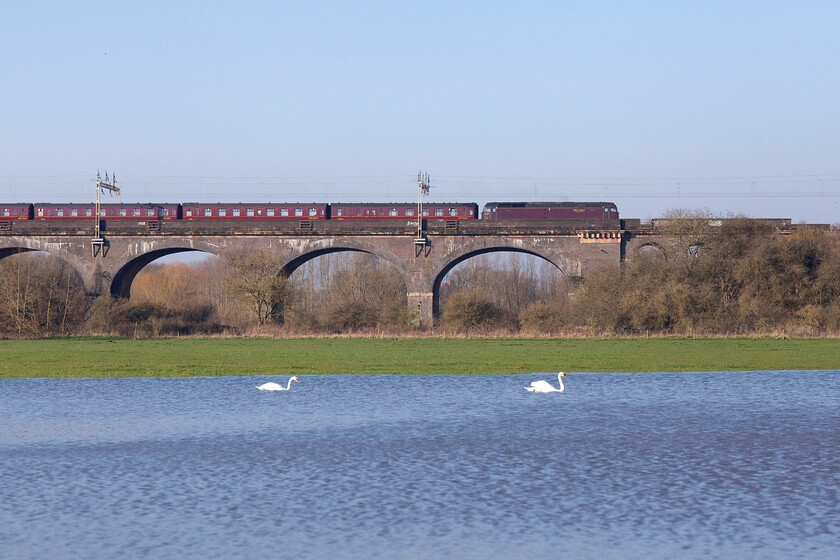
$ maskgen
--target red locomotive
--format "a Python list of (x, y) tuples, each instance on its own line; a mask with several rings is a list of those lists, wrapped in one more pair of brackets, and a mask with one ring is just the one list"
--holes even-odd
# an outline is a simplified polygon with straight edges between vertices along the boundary
[(610, 202), (493, 202), (485, 204), (483, 211), (482, 219), (493, 220), (533, 220), (604, 219), (618, 219), (619, 215), (616, 205)]

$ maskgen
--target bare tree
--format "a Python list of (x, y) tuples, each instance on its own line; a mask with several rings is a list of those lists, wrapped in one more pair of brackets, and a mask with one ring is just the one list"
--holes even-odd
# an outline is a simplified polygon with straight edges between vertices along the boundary
[(286, 277), (281, 274), (281, 260), (267, 250), (261, 249), (251, 249), (244, 252), (227, 253), (226, 257), (229, 262), (230, 266), (226, 281), (227, 288), (232, 295), (250, 309), (251, 315), (256, 321), (259, 326), (263, 325), (273, 317), (282, 316), (282, 310)]
[(0, 330), (12, 334), (41, 336), (54, 333), (66, 334), (74, 331), (82, 320), (86, 310), (86, 302), (81, 281), (73, 269), (66, 263), (57, 258), (35, 253), (12, 256), (0, 261)]

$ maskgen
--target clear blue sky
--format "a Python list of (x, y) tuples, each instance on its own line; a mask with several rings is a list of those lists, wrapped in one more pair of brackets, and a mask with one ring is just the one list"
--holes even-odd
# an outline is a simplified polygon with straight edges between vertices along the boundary
[(433, 200), (486, 202), (492, 200), (613, 200), (625, 217), (655, 217), (672, 208), (697, 208), (823, 223), (840, 221), (840, 2), (752, 2), (493, 2), (452, 2), (78, 2), (3, 2), (0, 32), (0, 200), (92, 201), (96, 169), (116, 171), (125, 200), (413, 201), (416, 197), (416, 174), (421, 169), (432, 174)]

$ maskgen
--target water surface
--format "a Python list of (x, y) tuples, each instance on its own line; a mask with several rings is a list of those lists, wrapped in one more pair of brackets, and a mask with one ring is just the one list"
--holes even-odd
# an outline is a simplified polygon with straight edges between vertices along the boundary
[(270, 393), (254, 389), (269, 377), (162, 379), (0, 380), (0, 558), (561, 558), (835, 558), (840, 542), (840, 371), (658, 374), (569, 374), (565, 394), (530, 394), (522, 388), (535, 379), (556, 380), (556, 374), (504, 376), (304, 376), (292, 392)]

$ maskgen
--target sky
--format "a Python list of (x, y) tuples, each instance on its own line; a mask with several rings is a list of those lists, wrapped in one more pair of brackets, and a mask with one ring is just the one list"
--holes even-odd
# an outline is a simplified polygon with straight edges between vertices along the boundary
[(204, 2), (18, 2), (0, 0), (0, 201), (93, 201), (96, 171), (116, 173), (123, 201), (411, 202), (417, 199), (417, 172), (430, 173), (433, 201), (614, 201), (625, 218), (654, 218), (674, 209), (709, 210), (713, 214), (792, 218), (796, 222), (840, 224), (840, 3), (833, 1), (532, 2), (528, 1)]

